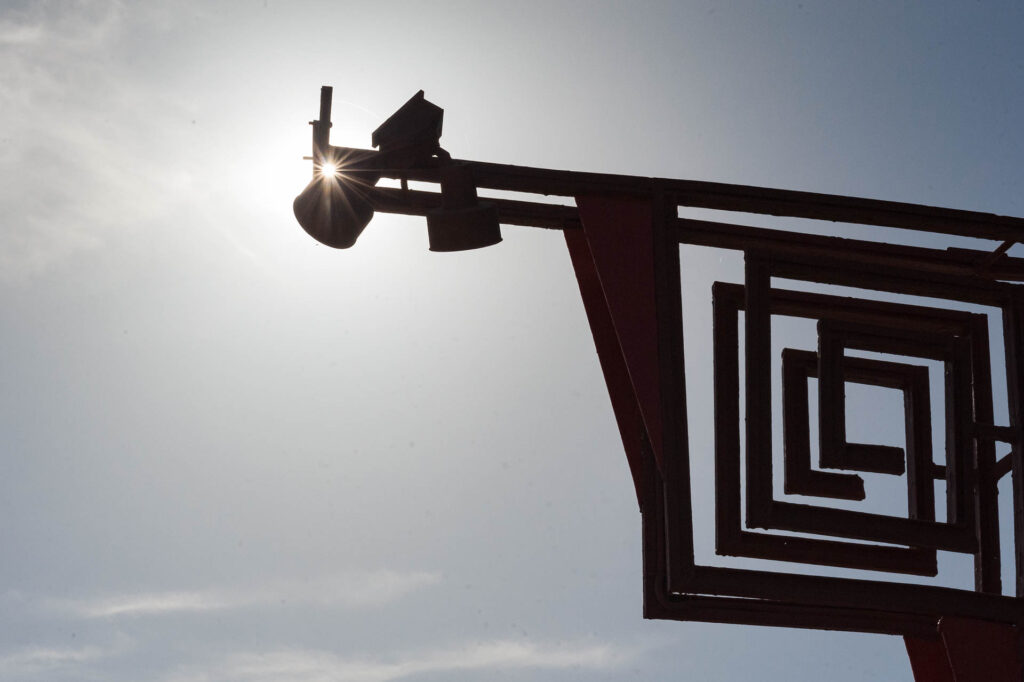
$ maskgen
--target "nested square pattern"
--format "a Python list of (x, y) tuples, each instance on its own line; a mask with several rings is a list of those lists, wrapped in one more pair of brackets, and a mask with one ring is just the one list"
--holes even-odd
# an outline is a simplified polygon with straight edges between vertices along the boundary
[[(937, 575), (937, 549), (974, 556), (979, 591), (889, 581), (831, 577), (697, 565), (693, 560), (693, 519), (689, 517), (689, 474), (681, 464), (669, 462), (655, 478), (653, 516), (645, 516), (645, 540), (659, 558), (650, 563), (666, 566), (667, 592), (658, 593), (659, 579), (648, 580), (648, 613), (652, 616), (907, 633), (925, 626), (938, 613), (1016, 622), (1023, 620), (1020, 600), (996, 594), (1000, 564), (994, 476), (979, 482), (978, 469), (993, 468), (994, 442), (978, 437), (978, 424), (992, 424), (992, 394), (987, 315), (978, 313), (772, 288), (771, 276), (831, 283), (826, 269), (803, 264), (800, 274), (774, 272), (771, 259), (746, 251), (745, 284), (716, 283), (713, 288), (715, 451), (715, 549), (724, 555), (925, 576)], [(783, 490), (790, 495), (858, 501), (866, 499), (862, 471), (907, 477), (906, 515), (890, 515), (775, 499), (773, 493), (771, 316), (808, 318), (817, 322), (817, 352), (787, 348), (782, 351)], [(848, 441), (846, 430), (845, 385), (851, 382), (901, 391), (906, 448)], [(945, 442), (933, 445), (928, 368), (921, 361), (942, 363)], [(819, 467), (811, 465), (808, 381), (818, 379)], [(934, 484), (946, 482), (945, 518), (936, 519)], [(900, 358), (881, 360), (847, 356), (846, 351), (870, 351)], [(944, 462), (935, 463), (934, 447), (944, 448)], [(744, 415), (739, 400), (741, 378), (745, 388)], [(743, 338), (738, 328), (741, 312), (744, 317)]]

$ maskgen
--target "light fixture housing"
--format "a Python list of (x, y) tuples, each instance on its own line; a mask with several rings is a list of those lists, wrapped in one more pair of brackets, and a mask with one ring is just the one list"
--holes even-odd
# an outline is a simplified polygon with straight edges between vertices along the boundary
[(496, 208), (492, 204), (479, 202), (471, 170), (464, 164), (456, 163), (440, 167), (441, 181), (442, 208), (429, 211), (426, 215), (430, 250), (440, 252), (465, 251), (490, 246), (502, 241)]
[(425, 99), (424, 91), (420, 90), (388, 118), (372, 133), (371, 144), (383, 153), (416, 149), (425, 150), (429, 154), (438, 148), (443, 126), (443, 109)]
[[(417, 200), (412, 194), (395, 196), (392, 190), (374, 190), (382, 175), (401, 179), (403, 191), (408, 190), (406, 173), (436, 170), (441, 187), (441, 207), (426, 211), (430, 251), (462, 251), (492, 245), (502, 241), (496, 208), (491, 204), (479, 201), (471, 171), (465, 163), (454, 163), (439, 143), (443, 124), (443, 109), (428, 101), (421, 89), (373, 132), (371, 142), (379, 151), (344, 149), (330, 146), (329, 140), (332, 88), (324, 85), (321, 90), (320, 119), (313, 121), (313, 179), (293, 201), (293, 212), (301, 227), (317, 241), (334, 248), (344, 249), (352, 246), (373, 217), (376, 206), (388, 212), (406, 196), (410, 202)], [(330, 164), (337, 172), (323, 172)]]
[(340, 249), (351, 247), (373, 217), (374, 209), (368, 194), (379, 179), (379, 174), (365, 171), (354, 171), (347, 169), (334, 174), (318, 173), (293, 202), (293, 212), (298, 222), (309, 235), (325, 245)]

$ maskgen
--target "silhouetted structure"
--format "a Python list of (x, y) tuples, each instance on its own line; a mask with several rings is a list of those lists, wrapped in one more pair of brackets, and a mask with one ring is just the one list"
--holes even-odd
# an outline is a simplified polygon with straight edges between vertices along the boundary
[[(989, 214), (847, 197), (714, 183), (560, 171), (452, 159), (439, 146), (443, 111), (417, 94), (372, 135), (379, 152), (329, 146), (330, 88), (323, 88), (320, 120), (313, 122), (314, 179), (295, 201), (295, 214), (309, 234), (332, 247), (350, 247), (376, 211), (426, 216), (433, 250), (464, 250), (500, 242), (499, 223), (563, 230), (575, 269), (644, 518), (644, 617), (903, 634), (918, 679), (1018, 679), (1024, 597), (1024, 464), (1021, 449), (1024, 406), (1024, 289), (1024, 260), (1005, 253), (1024, 236), (1024, 219)], [(744, 284), (714, 283), (713, 306), (716, 552), (725, 555), (924, 576), (937, 576), (937, 550), (972, 555), (975, 567), (974, 590), (698, 565), (694, 560), (679, 264), (680, 243), (741, 251), (745, 261)], [(906, 476), (908, 514), (900, 517), (774, 499), (772, 488), (771, 319), (774, 314), (817, 320), (818, 352), (785, 349), (782, 354), (785, 493), (857, 501), (866, 498), (861, 471)], [(932, 249), (679, 218), (680, 206), (856, 223), (1003, 241), (997, 250)], [(988, 317), (983, 314), (774, 288), (772, 277), (993, 306), (1001, 311), (1010, 425), (994, 425)], [(904, 394), (906, 448), (850, 442), (846, 435), (844, 385), (849, 382), (892, 388)], [(934, 462), (928, 370), (915, 363), (847, 357), (845, 348), (937, 361), (944, 367), (945, 463)], [(1015, 577), (1014, 596), (1002, 596), (997, 481), (1012, 474)], [(577, 207), (504, 199), (477, 200), (476, 188), (576, 197)], [(807, 378), (818, 379), (819, 469), (811, 466)], [(935, 518), (934, 481), (946, 483), (945, 519)], [(441, 193), (409, 190), (408, 180), (441, 183)], [(375, 187), (381, 177), (401, 180), (402, 188)], [(326, 164), (339, 164), (341, 174), (318, 174)], [(1010, 453), (997, 458), (996, 443), (1010, 444)], [(744, 415), (739, 408), (741, 376), (746, 397)]]

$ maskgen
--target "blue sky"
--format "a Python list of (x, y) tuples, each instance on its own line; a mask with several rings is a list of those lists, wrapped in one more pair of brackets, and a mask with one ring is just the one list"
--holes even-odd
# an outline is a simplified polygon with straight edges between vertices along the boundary
[[(500, 247), (458, 254), (429, 253), (423, 219), (378, 215), (353, 250), (335, 252), (306, 237), (291, 215), (291, 200), (308, 180), (309, 127), (323, 83), (335, 86), (333, 143), (368, 147), (370, 132), (417, 89), (446, 110), (443, 145), (457, 157), (557, 168), (688, 178), (838, 193), (1023, 216), (1024, 9), (1017, 3), (748, 2), (290, 3), (268, 1), (221, 3), (4, 3), (0, 8), (0, 344), (0, 546), (0, 679), (210, 681), (443, 680), (910, 680), (903, 643), (895, 637), (641, 620), (640, 517), (568, 257), (559, 234), (508, 226)], [(711, 280), (738, 278), (735, 258), (683, 253), (684, 314), (702, 330)], [(695, 477), (710, 472), (709, 438), (694, 429)], [(696, 387), (708, 374), (699, 339), (687, 365)], [(950, 559), (949, 584), (962, 584), (963, 563)], [(710, 416), (691, 405), (694, 424)]]

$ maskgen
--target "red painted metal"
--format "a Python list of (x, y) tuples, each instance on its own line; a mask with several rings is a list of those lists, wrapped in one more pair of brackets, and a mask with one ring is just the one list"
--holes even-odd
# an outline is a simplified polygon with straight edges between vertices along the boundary
[(612, 322), (631, 383), (659, 468), (663, 457), (663, 421), (661, 401), (661, 379), (658, 361), (658, 323), (655, 294), (652, 207), (649, 199), (611, 196), (576, 197), (583, 229), (607, 309)]
[(943, 617), (938, 624), (938, 638), (932, 639), (905, 637), (905, 643), (916, 682), (1019, 682), (1024, 678), (1022, 664), (1022, 648), (1024, 642), (1019, 631), (1015, 626), (980, 620), (949, 617)]
[(648, 494), (645, 485), (649, 477), (645, 475), (645, 460), (643, 449), (644, 424), (611, 316), (586, 236), (581, 230), (565, 230), (564, 235), (574, 269), (613, 409), (641, 509)]
[[(1023, 681), (1024, 558), (1024, 285), (1024, 259), (1007, 255), (1012, 244), (1024, 241), (1024, 219), (910, 204), (715, 183), (560, 171), (453, 159), (438, 146), (441, 110), (415, 96), (400, 131), (387, 123), (374, 135), (381, 152), (329, 146), (330, 88), (322, 93), (320, 121), (314, 122), (314, 169), (326, 159), (344, 161), (347, 176), (358, 178), (363, 214), (342, 221), (351, 239), (335, 240), (314, 229), (310, 234), (334, 246), (348, 247), (374, 211), (430, 216), (449, 208), (445, 177), (456, 166), (465, 174), (466, 188), (576, 197), (577, 207), (493, 197), (447, 248), (465, 249), (497, 242), (497, 223), (563, 229), (643, 515), (644, 616), (654, 618), (903, 634), (917, 682)], [(936, 549), (974, 555), (975, 589), (702, 565), (695, 561), (683, 347), (679, 244), (741, 251), (745, 262), (744, 284), (718, 282), (712, 287), (714, 394), (696, 397), (714, 403), (715, 460), (715, 552), (721, 555), (931, 576), (937, 572)], [(785, 347), (782, 356), (785, 492), (861, 501), (867, 494), (858, 471), (907, 476), (907, 515), (890, 516), (773, 497), (772, 316), (804, 317), (818, 322), (818, 352)], [(834, 237), (677, 217), (681, 207), (836, 221), (1004, 241), (995, 251), (928, 248)], [(990, 315), (781, 289), (772, 278), (991, 306), (1002, 318), (1009, 425), (997, 425), (993, 417), (989, 331)], [(903, 391), (906, 447), (847, 441), (844, 386), (851, 381)], [(1012, 477), (1015, 595), (1002, 594), (997, 482), (1004, 474)], [(944, 374), (945, 459), (933, 460), (928, 369), (897, 356), (942, 362)], [(818, 377), (819, 469), (811, 466), (808, 378)], [(946, 483), (946, 519), (935, 518), (934, 480)], [(442, 182), (442, 193), (408, 190), (408, 181)], [(847, 356), (846, 349), (895, 356), (885, 361)], [(380, 177), (398, 179), (402, 189), (374, 186)], [(1012, 452), (997, 460), (995, 443), (1009, 443)]]
[(940, 637), (929, 639), (906, 636), (904, 640), (910, 661), (912, 672), (916, 682), (956, 682), (946, 652), (945, 645)]

